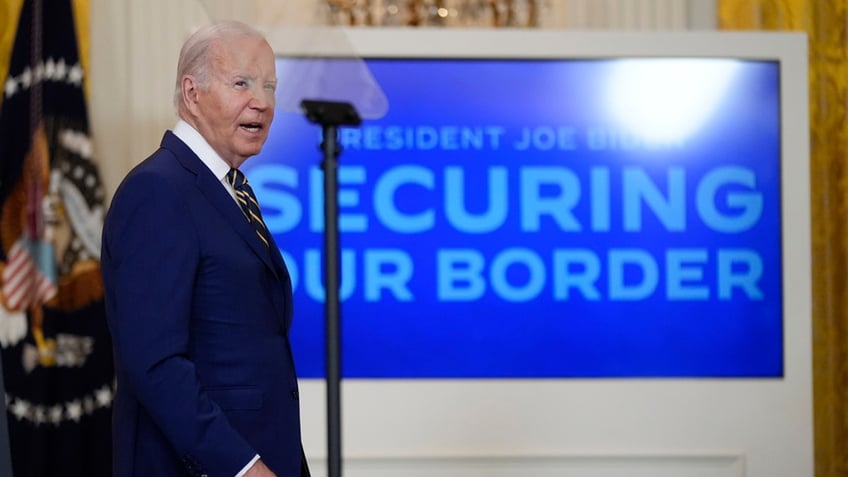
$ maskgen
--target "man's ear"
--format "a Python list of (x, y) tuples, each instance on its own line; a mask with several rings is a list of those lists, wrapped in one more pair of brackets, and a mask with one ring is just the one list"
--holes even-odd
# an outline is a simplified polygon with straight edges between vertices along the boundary
[(191, 114), (196, 116), (198, 113), (197, 109), (199, 86), (195, 77), (191, 75), (184, 75), (181, 80), (181, 100), (186, 108)]

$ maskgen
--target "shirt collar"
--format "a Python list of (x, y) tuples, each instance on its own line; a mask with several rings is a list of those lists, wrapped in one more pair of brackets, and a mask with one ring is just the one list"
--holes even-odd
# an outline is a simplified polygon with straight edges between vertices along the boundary
[(218, 180), (224, 180), (231, 167), (220, 157), (197, 130), (184, 120), (180, 119), (177, 123), (172, 132), (190, 148), (199, 158), (213, 173)]

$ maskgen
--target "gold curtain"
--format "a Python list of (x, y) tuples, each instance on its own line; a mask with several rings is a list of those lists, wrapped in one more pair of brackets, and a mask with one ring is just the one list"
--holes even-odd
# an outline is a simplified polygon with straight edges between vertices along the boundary
[(848, 228), (845, 223), (848, 207), (848, 73), (848, 0), (719, 0), (719, 24), (722, 29), (753, 29), (806, 31), (809, 43), (809, 57), (811, 168), (811, 189), (813, 293), (813, 378), (815, 458), (815, 477), (848, 476)]
[[(0, 5), (0, 84), (4, 83), (8, 72), (9, 63), (21, 9), (24, 0), (1, 0)], [(89, 13), (90, 5), (90, 0), (72, 0), (80, 60), (84, 71), (90, 71), (90, 17)], [(86, 76), (84, 82), (85, 92), (88, 97), (90, 86)], [(2, 95), (0, 95), (0, 107), (2, 104)]]

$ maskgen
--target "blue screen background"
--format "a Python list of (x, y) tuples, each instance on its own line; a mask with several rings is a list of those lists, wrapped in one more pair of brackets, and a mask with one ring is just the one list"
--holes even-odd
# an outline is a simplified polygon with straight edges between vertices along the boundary
[[(674, 140), (649, 139), (621, 121), (610, 101), (610, 84), (629, 80), (615, 77), (623, 60), (492, 60), (368, 59), (365, 63), (390, 104), (386, 116), (340, 132), (343, 151), (339, 160), (342, 266), (343, 375), (348, 378), (510, 378), (779, 377), (783, 375), (779, 66), (775, 62), (712, 60), (732, 63), (734, 73), (698, 126)], [(257, 194), (268, 225), (287, 261), (294, 284), (295, 320), (290, 334), (300, 378), (324, 376), (324, 311), (320, 296), (323, 210), (320, 171), (320, 128), (297, 113), (278, 110), (265, 149), (243, 167)], [(724, 180), (706, 198), (716, 213), (738, 225), (748, 197), (760, 205), (755, 220), (729, 231), (705, 219), (698, 198), (706, 180), (730, 171), (754, 181)], [(669, 253), (684, 258), (677, 287), (692, 294), (669, 296)], [(567, 280), (586, 271), (586, 262), (599, 266), (588, 293)], [(656, 264), (654, 288), (639, 289), (647, 271), (630, 261), (649, 260)], [(282, 73), (298, 60), (279, 59), (280, 88), (291, 87)], [(701, 91), (681, 80), (685, 97), (698, 98)], [(448, 210), (465, 210), (468, 220), (458, 222)], [(635, 295), (613, 293), (611, 279)], [(614, 255), (626, 262), (612, 279)], [(525, 147), (524, 134), (537, 135), (536, 145)], [(662, 93), (654, 101), (660, 110), (666, 100)], [(679, 60), (682, 75), (691, 60)], [(759, 273), (750, 270), (751, 263), (762, 265)]]

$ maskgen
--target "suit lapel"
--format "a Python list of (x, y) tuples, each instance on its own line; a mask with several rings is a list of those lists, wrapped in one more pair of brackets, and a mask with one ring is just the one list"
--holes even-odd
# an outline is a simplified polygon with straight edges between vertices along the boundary
[(281, 281), (280, 273), (272, 258), (270, 251), (256, 234), (251, 224), (247, 221), (240, 208), (221, 183), (190, 149), (172, 133), (167, 131), (161, 146), (172, 151), (183, 166), (195, 174), (196, 178), (195, 183), (198, 189), (216, 210), (223, 215), (227, 222), (239, 235), (274, 274)]

